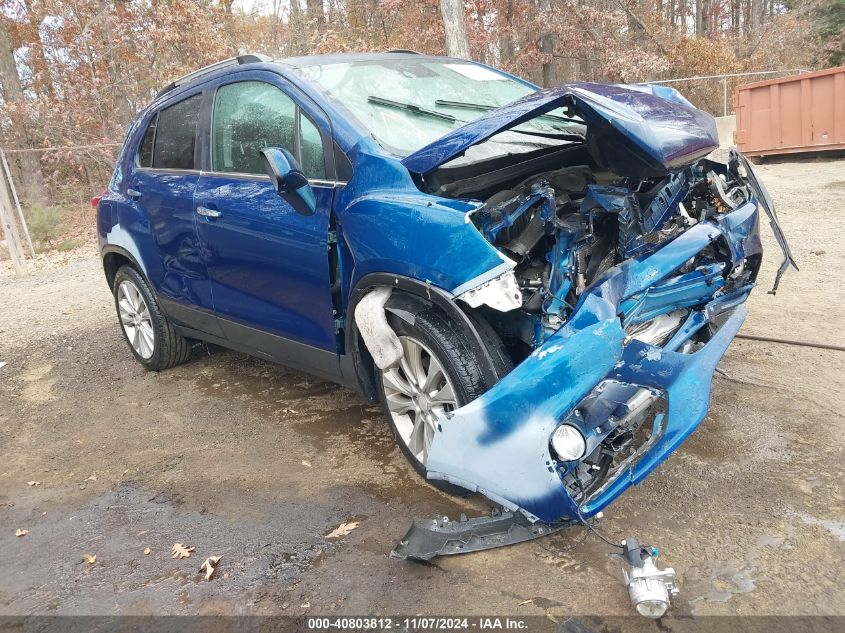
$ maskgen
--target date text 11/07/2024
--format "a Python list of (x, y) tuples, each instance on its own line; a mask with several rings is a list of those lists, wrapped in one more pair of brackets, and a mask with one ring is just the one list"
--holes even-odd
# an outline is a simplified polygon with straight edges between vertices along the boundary
[(393, 630), (469, 630), (473, 629), (482, 630), (529, 630), (529, 622), (524, 618), (512, 617), (478, 616), (470, 618), (466, 617), (436, 617), (415, 616), (411, 617), (363, 617), (307, 618), (307, 629), (319, 631), (323, 630), (358, 631), (372, 630), (376, 631)]

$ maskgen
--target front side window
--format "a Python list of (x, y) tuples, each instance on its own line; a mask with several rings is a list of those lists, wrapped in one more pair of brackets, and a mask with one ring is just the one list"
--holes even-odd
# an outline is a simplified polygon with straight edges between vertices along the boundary
[[(194, 162), (197, 133), (197, 127), (202, 99), (202, 94), (197, 94), (161, 111), (158, 115), (154, 133), (154, 144), (152, 158), (152, 167), (164, 169), (197, 169)], [(143, 166), (143, 154), (139, 158)], [(144, 144), (148, 140), (145, 135)]]
[(222, 86), (218, 89), (215, 101), (212, 128), (212, 167), (213, 171), (255, 174), (266, 174), (260, 151), (269, 147), (281, 147), (296, 155), (295, 133), (296, 105), (285, 93), (266, 83), (254, 81), (246, 81)]
[(227, 173), (266, 174), (260, 151), (272, 147), (284, 148), (298, 159), (307, 178), (320, 179), (326, 178), (322, 141), (319, 130), (298, 108), (294, 101), (278, 88), (260, 81), (245, 81), (221, 86), (216, 93), (212, 122), (212, 167), (214, 171)]

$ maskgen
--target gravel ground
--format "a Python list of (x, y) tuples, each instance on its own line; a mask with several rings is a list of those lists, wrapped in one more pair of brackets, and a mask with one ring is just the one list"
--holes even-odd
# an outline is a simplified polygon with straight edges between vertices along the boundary
[[(518, 546), (422, 564), (391, 561), (387, 554), (415, 516), (481, 514), (488, 507), (483, 498), (455, 499), (440, 494), (416, 477), (404, 461), (378, 411), (340, 387), (233, 352), (197, 347), (192, 362), (161, 374), (148, 373), (132, 360), (121, 336), (93, 242), (67, 255), (41, 256), (28, 277), (14, 278), (7, 262), (0, 262), (0, 362), (0, 447), (0, 614), (480, 614), (489, 613), (562, 617), (571, 614), (629, 615), (631, 609), (617, 563), (608, 557), (608, 547), (579, 528)], [(661, 562), (677, 569), (681, 590), (673, 614), (845, 615), (845, 591), (841, 572), (845, 541), (843, 490), (843, 353), (736, 339), (721, 365), (726, 374), (715, 377), (711, 414), (683, 447), (646, 481), (609, 508), (600, 529), (617, 539), (630, 534), (662, 548)], [(843, 345), (845, 218), (840, 209), (845, 186), (845, 161), (765, 164), (760, 171), (774, 195), (801, 272), (788, 272), (777, 296), (766, 295), (778, 263), (777, 249), (767, 231), (764, 269), (743, 332)], [(196, 571), (210, 555), (223, 555), (215, 579), (206, 583)], [(360, 523), (347, 537), (328, 540), (324, 535), (350, 519)], [(192, 558), (174, 561), (168, 553), (176, 541), (196, 548)], [(85, 553), (96, 554), (96, 564), (82, 562)]]

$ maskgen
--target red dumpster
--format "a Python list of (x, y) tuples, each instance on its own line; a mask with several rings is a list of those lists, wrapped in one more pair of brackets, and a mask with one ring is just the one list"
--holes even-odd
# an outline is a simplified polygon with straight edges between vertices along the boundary
[(820, 71), (738, 86), (733, 97), (737, 119), (734, 140), (740, 151), (750, 156), (763, 156), (802, 152), (816, 152), (845, 149), (845, 65)]

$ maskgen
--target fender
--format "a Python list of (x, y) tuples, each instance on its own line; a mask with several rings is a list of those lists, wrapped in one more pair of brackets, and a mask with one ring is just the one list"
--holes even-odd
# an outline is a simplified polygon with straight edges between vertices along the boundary
[(393, 293), (384, 308), (408, 324), (413, 324), (415, 315), (432, 306), (439, 308), (455, 323), (460, 326), (468, 340), (481, 351), (484, 363), (480, 370), (489, 385), (495, 384), (499, 379), (494, 362), (480, 334), (471, 319), (456, 303), (452, 294), (438, 287), (412, 278), (390, 273), (370, 273), (361, 278), (350, 294), (349, 301), (346, 312), (349, 325), (345, 333), (345, 349), (352, 358), (361, 391), (370, 403), (374, 403), (378, 401), (373, 364), (366, 347), (361, 345), (357, 327), (353, 317), (356, 305), (367, 292), (378, 286), (386, 286), (402, 291)]
[[(144, 277), (149, 285), (150, 281), (145, 269), (138, 257), (125, 248), (112, 244), (105, 244), (101, 250), (101, 259), (103, 262), (104, 272), (111, 288), (111, 282), (116, 269), (112, 272), (106, 267), (105, 262), (107, 255), (112, 254), (123, 256), (129, 260), (133, 265)], [(150, 288), (155, 292), (155, 290), (150, 284)]]

